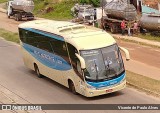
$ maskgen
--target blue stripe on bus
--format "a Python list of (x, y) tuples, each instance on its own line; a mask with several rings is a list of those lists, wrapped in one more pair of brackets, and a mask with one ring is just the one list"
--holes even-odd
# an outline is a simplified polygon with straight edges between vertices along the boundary
[(120, 82), (124, 79), (125, 75), (125, 73), (124, 73), (119, 77), (114, 79), (101, 82), (89, 82), (87, 81), (88, 84), (96, 88), (98, 88), (110, 86), (116, 84)]
[(54, 69), (63, 71), (70, 70), (71, 68), (71, 66), (66, 60), (59, 56), (52, 53), (50, 53), (44, 50), (42, 50), (33, 46), (23, 43), (23, 48), (26, 50), (35, 58), (40, 62), (46, 66), (51, 68)]
[(42, 31), (31, 28), (24, 28), (22, 29), (26, 30), (36, 33), (49, 37), (55, 39), (62, 41), (64, 41), (64, 38), (56, 35), (47, 33)]

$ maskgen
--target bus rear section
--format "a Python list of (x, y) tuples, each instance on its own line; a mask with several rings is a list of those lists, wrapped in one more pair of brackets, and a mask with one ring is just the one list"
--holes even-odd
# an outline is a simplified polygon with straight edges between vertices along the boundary
[(113, 37), (104, 31), (100, 30), (101, 29), (96, 29), (82, 25), (69, 22), (58, 21), (40, 20), (28, 22), (19, 25), (19, 32), (23, 54), (24, 64), (29, 68), (35, 70), (37, 74), (41, 77), (41, 75), (46, 76), (55, 81), (69, 88), (74, 94), (78, 93), (87, 97), (92, 97), (110, 93), (124, 89), (126, 85), (126, 78), (125, 80), (126, 75), (123, 60), (121, 54), (121, 49), (126, 55), (126, 59), (129, 59), (129, 54), (127, 50), (123, 47), (119, 47)]

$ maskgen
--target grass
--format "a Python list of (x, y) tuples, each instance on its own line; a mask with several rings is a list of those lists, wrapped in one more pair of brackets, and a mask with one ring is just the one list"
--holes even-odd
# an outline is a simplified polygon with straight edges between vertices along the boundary
[(133, 40), (126, 39), (120, 38), (122, 39), (117, 39), (115, 36), (113, 37), (118, 40), (115, 41), (121, 40), (127, 42), (135, 43), (138, 44), (151, 47), (154, 48), (160, 48), (160, 46), (152, 45), (141, 42), (140, 42)]
[(3, 3), (9, 1), (7, 0), (0, 0), (0, 3)]
[(19, 38), (18, 33), (14, 33), (3, 29), (0, 29), (0, 36), (9, 41), (10, 41), (14, 42), (19, 43)]
[[(48, 0), (48, 2), (46, 2), (42, 0), (36, 0), (35, 2), (35, 6), (34, 13), (36, 16), (49, 19), (60, 20), (69, 20), (73, 18), (70, 12), (71, 8), (74, 6), (75, 2), (76, 1), (70, 0), (63, 1), (61, 2), (56, 2), (55, 0), (53, 4), (53, 0)], [(51, 8), (53, 8), (53, 10), (48, 13), (46, 13), (46, 9), (50, 7)]]
[[(147, 34), (138, 34), (137, 38), (138, 37), (144, 39), (157, 41), (160, 42), (160, 36), (154, 36), (149, 33), (145, 33)], [(159, 34), (160, 34), (160, 33), (159, 32)]]
[(144, 76), (131, 72), (127, 71), (127, 78), (126, 76), (127, 82), (128, 82), (134, 86), (137, 86), (135, 87), (142, 90), (146, 89), (144, 90), (148, 93), (154, 94), (156, 94), (154, 95), (159, 94), (158, 96), (160, 96), (160, 80), (157, 80)]

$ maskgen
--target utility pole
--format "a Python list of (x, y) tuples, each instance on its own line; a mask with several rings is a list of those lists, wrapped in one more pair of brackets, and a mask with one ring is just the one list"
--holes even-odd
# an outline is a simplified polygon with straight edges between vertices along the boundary
[(102, 0), (102, 13), (101, 24), (102, 30), (104, 26), (103, 25), (104, 20), (103, 19), (104, 7), (104, 1)]

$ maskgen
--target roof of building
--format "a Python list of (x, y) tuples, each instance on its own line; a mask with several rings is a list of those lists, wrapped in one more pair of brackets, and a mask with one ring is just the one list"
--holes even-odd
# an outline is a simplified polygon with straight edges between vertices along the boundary
[(116, 42), (112, 36), (105, 31), (102, 30), (97, 28), (85, 26), (85, 25), (70, 22), (62, 21), (44, 20), (34, 20), (36, 21), (31, 21), (24, 23), (20, 24), (19, 27), (20, 28), (31, 28), (36, 29), (47, 32), (55, 34), (63, 37), (65, 41), (73, 45), (79, 50), (93, 49), (105, 47), (113, 44), (116, 43)]
[(142, 13), (147, 13), (148, 14), (153, 13), (160, 14), (160, 11), (147, 6), (143, 5), (142, 6)]

